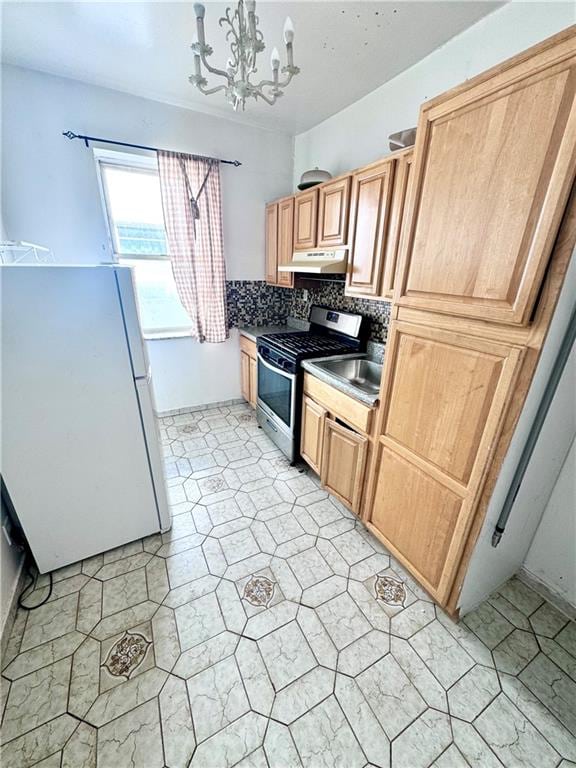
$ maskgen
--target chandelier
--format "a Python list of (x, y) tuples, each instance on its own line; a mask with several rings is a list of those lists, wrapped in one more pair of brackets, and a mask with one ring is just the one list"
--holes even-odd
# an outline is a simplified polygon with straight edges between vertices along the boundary
[[(219, 19), (219, 26), (227, 27), (226, 38), (230, 45), (231, 55), (228, 59), (225, 70), (214, 67), (207, 60), (213, 53), (212, 47), (206, 43), (204, 26), (205, 6), (199, 3), (194, 5), (197, 25), (197, 41), (191, 46), (194, 53), (195, 72), (188, 80), (204, 94), (209, 95), (223, 91), (228, 102), (232, 104), (235, 110), (244, 110), (247, 98), (261, 99), (270, 105), (274, 105), (292, 79), (301, 70), (293, 64), (293, 50), (294, 28), (288, 16), (284, 26), (284, 37), (286, 48), (287, 64), (281, 70), (284, 78), (280, 80), (280, 57), (277, 48), (273, 49), (271, 56), (272, 80), (264, 79), (257, 83), (251, 82), (251, 77), (258, 71), (256, 64), (257, 55), (266, 49), (262, 33), (258, 28), (259, 20), (255, 13), (256, 0), (239, 0), (237, 9), (231, 15), (231, 9), (227, 8), (226, 15)], [(209, 74), (225, 78), (225, 83), (208, 88), (208, 82), (202, 71), (202, 64)]]

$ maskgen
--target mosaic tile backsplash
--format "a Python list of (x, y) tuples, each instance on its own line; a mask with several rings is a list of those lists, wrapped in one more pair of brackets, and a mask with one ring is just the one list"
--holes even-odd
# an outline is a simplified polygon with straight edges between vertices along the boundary
[(262, 281), (236, 281), (226, 281), (228, 323), (229, 327), (269, 325), (281, 325), (286, 323), (288, 312), (286, 290), (269, 285)]
[(227, 299), (229, 328), (247, 325), (276, 325), (285, 324), (288, 316), (307, 321), (311, 305), (316, 304), (324, 305), (338, 309), (362, 314), (370, 319), (370, 340), (382, 343), (386, 343), (390, 314), (390, 303), (344, 296), (344, 282), (320, 282), (312, 287), (288, 289), (267, 285), (264, 281), (227, 281)]

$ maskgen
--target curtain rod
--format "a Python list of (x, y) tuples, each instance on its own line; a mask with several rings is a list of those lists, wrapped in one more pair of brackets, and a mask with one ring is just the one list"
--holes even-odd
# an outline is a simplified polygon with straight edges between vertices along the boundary
[[(65, 131), (61, 134), (71, 140), (74, 139), (80, 139), (84, 140), (85, 146), (89, 147), (89, 141), (139, 149), (157, 152), (167, 150), (161, 150), (157, 148), (144, 145), (133, 144), (129, 143), (96, 137), (77, 134), (71, 131)], [(196, 155), (201, 158), (211, 160), (216, 159), (225, 164), (229, 164), (238, 167), (242, 165), (241, 161), (235, 160), (233, 161)]]

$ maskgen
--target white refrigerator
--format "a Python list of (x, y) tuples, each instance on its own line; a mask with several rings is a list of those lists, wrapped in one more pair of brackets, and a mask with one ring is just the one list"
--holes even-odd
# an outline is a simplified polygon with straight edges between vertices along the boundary
[(140, 328), (131, 270), (120, 266), (78, 266), (13, 265), (0, 267), (2, 392), (1, 472), (14, 508), (41, 574), (159, 531), (168, 530), (170, 523), (158, 433), (153, 409), (149, 368)]

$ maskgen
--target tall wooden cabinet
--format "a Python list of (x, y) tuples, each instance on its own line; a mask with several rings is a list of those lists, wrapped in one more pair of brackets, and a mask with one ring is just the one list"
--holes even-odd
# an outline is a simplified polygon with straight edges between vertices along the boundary
[[(576, 171), (576, 33), (574, 27), (422, 106), (408, 198), (380, 398), (381, 403), (364, 518), (371, 529), (440, 603), (455, 611), (462, 580), (501, 464), (528, 391), (575, 238), (575, 200), (573, 195), (571, 213), (563, 222), (569, 233), (557, 237)], [(555, 258), (548, 262), (555, 242)]]
[(428, 590), (441, 602), (447, 599), (475, 507), (478, 492), (506, 406), (511, 396), (523, 353), (522, 347), (482, 339), (432, 327), (395, 322), (387, 347), (387, 361), (383, 392), (375, 494), (370, 522), (386, 540), (391, 550), (410, 564)]

